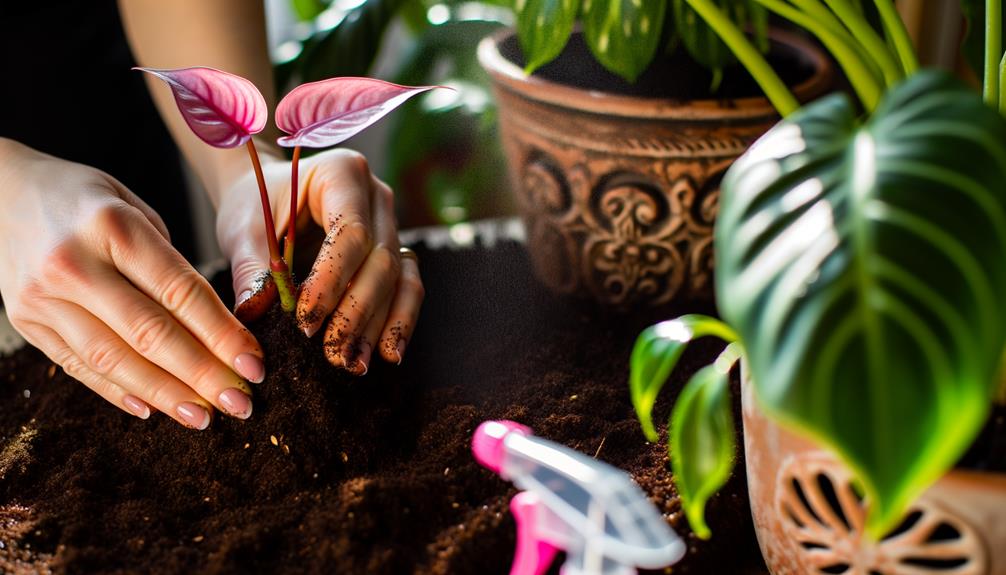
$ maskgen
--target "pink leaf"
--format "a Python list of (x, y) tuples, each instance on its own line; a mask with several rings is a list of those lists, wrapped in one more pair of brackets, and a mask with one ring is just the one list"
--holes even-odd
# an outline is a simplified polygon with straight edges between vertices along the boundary
[(170, 86), (181, 114), (192, 131), (201, 139), (212, 146), (220, 148), (232, 148), (245, 144), (251, 136), (263, 130), (268, 114), (265, 100), (253, 83), (241, 77), (215, 69), (204, 67), (192, 67), (183, 69), (163, 70), (144, 68), (134, 68), (158, 77)]
[(413, 96), (440, 86), (407, 87), (369, 78), (346, 77), (325, 80), (301, 85), (290, 92), (278, 105), (275, 114), (277, 126), (284, 132), (292, 135), (279, 138), (278, 143), (285, 147), (303, 146), (316, 148), (333, 146), (364, 130)]

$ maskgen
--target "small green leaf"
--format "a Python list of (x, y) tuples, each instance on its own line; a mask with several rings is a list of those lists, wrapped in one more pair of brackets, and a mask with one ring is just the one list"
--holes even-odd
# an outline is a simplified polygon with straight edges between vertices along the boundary
[(525, 57), (525, 72), (530, 74), (540, 67), (556, 58), (562, 51), (571, 35), (580, 5), (580, 0), (516, 0), (517, 26), (518, 37)]
[(632, 402), (645, 434), (650, 441), (657, 441), (659, 437), (652, 421), (652, 411), (659, 393), (688, 343), (703, 336), (715, 336), (731, 343), (738, 338), (731, 328), (717, 319), (701, 315), (685, 315), (674, 320), (662, 322), (646, 329), (638, 337), (633, 349), (630, 362), (630, 390)]
[(327, 6), (327, 2), (320, 0), (291, 0), (291, 5), (298, 19), (302, 21), (310, 21), (317, 17), (320, 13), (324, 11)]
[(729, 390), (729, 371), (739, 353), (734, 342), (715, 364), (702, 368), (688, 381), (677, 400), (670, 418), (669, 448), (675, 485), (682, 501), (682, 507), (695, 534), (702, 539), (709, 539), (711, 532), (703, 517), (706, 501), (723, 486), (729, 478), (733, 467), (735, 452), (734, 428)]
[[(723, 42), (718, 35), (695, 11), (686, 0), (673, 0), (673, 16), (677, 32), (690, 56), (715, 74), (711, 91), (717, 90), (723, 68), (736, 63), (736, 59), (731, 50)], [(714, 3), (741, 29), (751, 28), (755, 45), (761, 52), (767, 53), (769, 46), (767, 32), (768, 18), (766, 9), (753, 0), (715, 0)]]
[(605, 68), (621, 76), (629, 82), (634, 82), (652, 61), (659, 45), (666, 13), (667, 0), (586, 0), (584, 6), (584, 33), (587, 43), (595, 57)]
[(871, 507), (866, 530), (876, 538), (895, 525), (916, 497), (955, 464), (974, 439), (989, 411), (1006, 336), (1006, 187), (1006, 122), (969, 88), (945, 74), (922, 71), (891, 89), (867, 121), (842, 94), (820, 99), (778, 124), (733, 165), (723, 180), (720, 210), (715, 230), (717, 299), (722, 316), (741, 333), (759, 401), (767, 412), (836, 450), (862, 481)]

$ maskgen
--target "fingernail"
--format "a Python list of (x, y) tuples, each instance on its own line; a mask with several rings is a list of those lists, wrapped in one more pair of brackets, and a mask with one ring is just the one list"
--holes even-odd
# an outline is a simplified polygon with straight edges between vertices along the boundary
[(234, 368), (237, 373), (252, 383), (263, 383), (265, 375), (265, 369), (264, 364), (261, 359), (256, 356), (249, 353), (242, 353), (235, 358), (234, 363)]
[(398, 360), (397, 365), (401, 365), (403, 359), (406, 346), (406, 341), (403, 339), (401, 339), (397, 342), (396, 349), (398, 356)]
[(145, 420), (149, 418), (151, 414), (151, 409), (147, 404), (135, 396), (126, 394), (123, 398), (123, 403), (129, 411), (141, 419)]
[(317, 325), (313, 326), (309, 325), (305, 327), (304, 326), (303, 331), (308, 338), (311, 338), (318, 330), (320, 326)]
[(187, 425), (198, 430), (204, 430), (209, 426), (210, 420), (210, 414), (205, 408), (197, 404), (190, 402), (184, 402), (178, 405), (177, 410), (178, 414)]
[(239, 307), (247, 301), (252, 295), (252, 290), (244, 290), (236, 299), (236, 307)]
[(369, 364), (372, 352), (372, 346), (367, 342), (365, 341), (360, 344), (360, 350), (356, 362), (357, 366), (354, 371), (357, 371), (361, 377), (367, 374), (369, 370)]
[(252, 403), (250, 397), (240, 390), (235, 388), (224, 390), (218, 397), (221, 406), (226, 413), (234, 417), (241, 419), (247, 419), (252, 414)]

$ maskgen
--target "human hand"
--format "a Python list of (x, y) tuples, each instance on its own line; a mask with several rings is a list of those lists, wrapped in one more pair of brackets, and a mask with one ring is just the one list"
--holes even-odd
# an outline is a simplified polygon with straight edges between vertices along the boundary
[(97, 169), (51, 157), (0, 137), (0, 269), (0, 289), (11, 323), (21, 334), (67, 372), (113, 404), (145, 420), (156, 409), (191, 428), (206, 429), (214, 407), (237, 418), (248, 418), (252, 410), (249, 385), (234, 372), (256, 383), (265, 378), (262, 351), (254, 337), (229, 312), (207, 283), (169, 243), (168, 233), (159, 216), (115, 179)]
[[(326, 323), (324, 352), (331, 363), (361, 376), (368, 370), (375, 346), (383, 360), (399, 364), (417, 319), (424, 292), (416, 260), (400, 257), (392, 190), (372, 174), (364, 157), (350, 150), (336, 149), (300, 161), (298, 232), (308, 226), (319, 226), (325, 231), (325, 241), (301, 287), (296, 312), (298, 324), (310, 338)], [(247, 322), (260, 316), (276, 301), (276, 288), (267, 272), (269, 259), (254, 177), (251, 170), (221, 195), (216, 229), (222, 249), (232, 263), (238, 317)], [(280, 235), (289, 223), (289, 162), (262, 158), (277, 230)]]

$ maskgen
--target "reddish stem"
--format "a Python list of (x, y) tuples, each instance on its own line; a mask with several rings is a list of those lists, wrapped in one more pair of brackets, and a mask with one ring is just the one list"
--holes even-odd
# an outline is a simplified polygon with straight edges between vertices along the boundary
[(270, 264), (273, 270), (278, 271), (286, 268), (280, 254), (269, 197), (262, 168), (253, 139), (249, 139), (247, 143), (247, 148), (249, 152), (256, 176), (259, 188), (268, 244), (270, 259)]
[(284, 245), (284, 258), (288, 265), (293, 265), (294, 248), (296, 236), (296, 228), (297, 214), (299, 186), (298, 179), (298, 171), (300, 155), (301, 150), (300, 146), (294, 146), (291, 166), (290, 215), (286, 237)]

